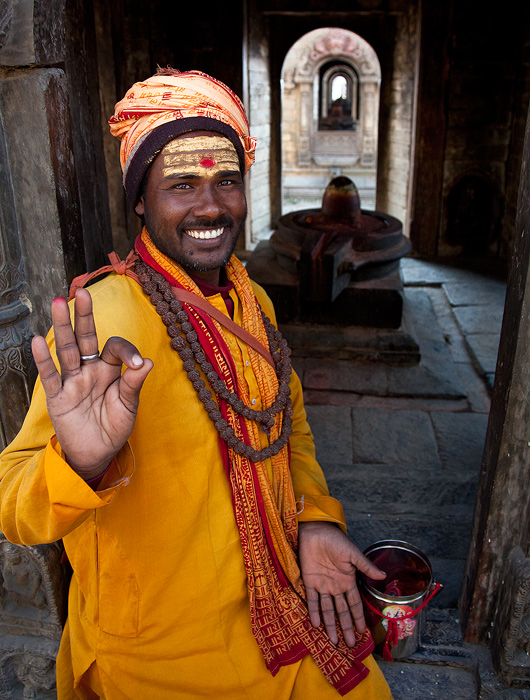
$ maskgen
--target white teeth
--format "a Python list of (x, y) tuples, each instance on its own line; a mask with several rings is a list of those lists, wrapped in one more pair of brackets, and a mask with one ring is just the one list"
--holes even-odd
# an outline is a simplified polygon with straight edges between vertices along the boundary
[(214, 239), (220, 237), (224, 230), (224, 226), (223, 228), (208, 230), (186, 230), (186, 234), (196, 239)]

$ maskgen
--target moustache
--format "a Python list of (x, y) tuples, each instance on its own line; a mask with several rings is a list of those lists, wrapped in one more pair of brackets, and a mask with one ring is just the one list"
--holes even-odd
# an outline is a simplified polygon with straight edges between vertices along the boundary
[(178, 227), (179, 234), (180, 233), (187, 230), (219, 228), (224, 227), (229, 227), (233, 226), (233, 220), (227, 216), (221, 216), (214, 219), (202, 219), (189, 220), (181, 223)]

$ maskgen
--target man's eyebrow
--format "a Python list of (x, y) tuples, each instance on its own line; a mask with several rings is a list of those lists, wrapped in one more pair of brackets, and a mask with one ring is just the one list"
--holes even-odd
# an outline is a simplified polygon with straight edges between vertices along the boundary
[(222, 177), (228, 177), (241, 176), (241, 173), (239, 169), (234, 169), (230, 170), (220, 171), (216, 174)]

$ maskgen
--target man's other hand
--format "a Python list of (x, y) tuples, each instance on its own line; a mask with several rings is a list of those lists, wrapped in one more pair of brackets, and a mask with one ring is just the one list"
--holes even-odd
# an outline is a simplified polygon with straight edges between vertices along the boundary
[(362, 602), (356, 580), (357, 569), (373, 579), (382, 580), (385, 576), (337, 526), (328, 522), (299, 523), (299, 555), (302, 577), (306, 588), (308, 608), (312, 625), (318, 627), (322, 619), (327, 633), (333, 643), (337, 645), (338, 639), (335, 617), (337, 615), (346, 644), (352, 648), (355, 643), (354, 627), (360, 634), (366, 630)]

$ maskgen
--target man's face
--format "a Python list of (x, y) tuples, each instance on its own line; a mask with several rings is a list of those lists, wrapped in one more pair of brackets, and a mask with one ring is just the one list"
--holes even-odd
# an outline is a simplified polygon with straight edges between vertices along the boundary
[(236, 151), (230, 140), (216, 133), (203, 131), (182, 135), (167, 144), (151, 165), (144, 193), (135, 209), (144, 218), (147, 229), (153, 241), (160, 251), (189, 271), (211, 283), (217, 283), (220, 268), (225, 266), (234, 250), (239, 234), (243, 229), (247, 211), (243, 182)]

